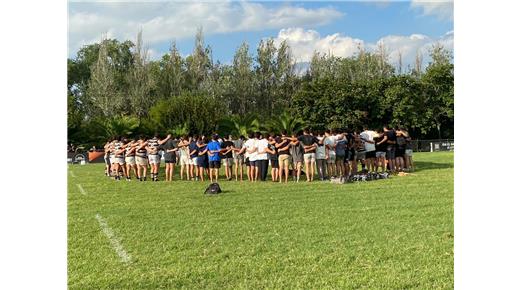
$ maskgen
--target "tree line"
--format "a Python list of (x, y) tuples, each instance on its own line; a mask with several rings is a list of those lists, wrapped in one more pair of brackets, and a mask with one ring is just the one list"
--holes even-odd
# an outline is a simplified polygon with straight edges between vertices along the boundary
[(68, 142), (87, 146), (99, 145), (112, 135), (150, 135), (154, 133), (181, 135), (189, 133), (206, 134), (216, 131), (223, 134), (244, 134), (249, 131), (296, 130), (306, 127), (316, 130), (354, 128), (366, 124), (376, 129), (386, 124), (407, 127), (414, 138), (453, 138), (453, 114), (454, 86), (452, 54), (439, 45), (433, 45), (430, 51), (431, 61), (423, 70), (419, 54), (415, 67), (404, 72), (400, 64), (396, 68), (389, 63), (388, 54), (382, 44), (373, 53), (360, 49), (356, 55), (346, 58), (325, 54), (315, 53), (305, 72), (299, 74), (287, 41), (275, 46), (273, 38), (261, 40), (254, 56), (247, 42), (236, 48), (231, 65), (213, 61), (211, 47), (205, 44), (202, 29), (196, 33), (194, 49), (190, 55), (183, 57), (173, 42), (168, 53), (158, 60), (150, 60), (139, 31), (135, 42), (107, 39), (81, 48), (74, 59), (68, 59)]

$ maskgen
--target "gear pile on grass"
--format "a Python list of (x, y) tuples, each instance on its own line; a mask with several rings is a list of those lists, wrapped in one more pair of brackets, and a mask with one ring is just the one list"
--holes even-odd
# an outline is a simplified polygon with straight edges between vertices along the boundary
[(388, 179), (390, 176), (390, 174), (386, 172), (379, 173), (375, 173), (369, 172), (371, 173), (365, 173), (357, 174), (350, 176), (347, 178), (343, 177), (337, 178), (331, 178), (331, 183), (341, 184), (353, 182), (364, 182), (376, 180), (381, 179)]

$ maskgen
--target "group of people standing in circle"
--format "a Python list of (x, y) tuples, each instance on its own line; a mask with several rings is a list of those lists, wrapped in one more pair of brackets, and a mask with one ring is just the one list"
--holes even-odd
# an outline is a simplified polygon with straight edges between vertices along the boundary
[(386, 125), (382, 130), (371, 130), (367, 127), (357, 130), (333, 131), (329, 130), (313, 132), (307, 129), (289, 134), (285, 131), (276, 134), (272, 133), (252, 132), (247, 137), (230, 135), (222, 137), (215, 133), (209, 139), (204, 135), (188, 135), (173, 139), (171, 135), (161, 139), (158, 134), (151, 138), (140, 137), (136, 139), (121, 137), (115, 137), (105, 143), (105, 174), (117, 180), (124, 178), (129, 181), (134, 177), (140, 181), (146, 181), (149, 169), (151, 181), (158, 181), (161, 159), (165, 164), (165, 181), (173, 181), (176, 165), (180, 166), (180, 180), (207, 180), (217, 183), (220, 173), (220, 168), (224, 167), (225, 178), (229, 180), (244, 181), (244, 169), (246, 169), (246, 179), (252, 182), (267, 180), (269, 167), (272, 182), (288, 182), (290, 178), (297, 183), (304, 174), (306, 182), (311, 182), (316, 178), (323, 180), (338, 177), (347, 177), (360, 173), (413, 171), (412, 148), (411, 137), (404, 128), (392, 128)]

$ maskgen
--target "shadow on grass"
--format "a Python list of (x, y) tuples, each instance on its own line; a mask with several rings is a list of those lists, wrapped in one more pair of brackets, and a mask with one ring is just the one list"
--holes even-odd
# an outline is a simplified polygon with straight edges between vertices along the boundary
[(415, 170), (416, 172), (425, 170), (438, 169), (443, 169), (454, 168), (454, 167), (453, 163), (440, 163), (428, 162), (418, 161), (414, 161)]

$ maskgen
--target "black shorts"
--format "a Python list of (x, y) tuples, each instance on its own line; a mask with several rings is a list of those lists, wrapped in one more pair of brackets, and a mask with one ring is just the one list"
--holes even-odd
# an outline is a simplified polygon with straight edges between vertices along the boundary
[(221, 167), (221, 161), (209, 161), (209, 168), (217, 168), (217, 169)]
[(164, 159), (165, 163), (176, 163), (176, 160), (174, 159), (165, 159), (165, 161)]
[(349, 154), (348, 159), (350, 161), (355, 161), (356, 157), (356, 152), (353, 148), (352, 150), (349, 150)]
[(249, 165), (253, 167), (257, 166), (257, 162), (255, 161), (249, 161)]
[(366, 159), (373, 158), (377, 157), (376, 156), (376, 151), (368, 151), (370, 152), (366, 152)]
[(405, 149), (396, 149), (395, 154), (396, 159), (398, 157), (402, 157), (400, 158), (404, 157), (405, 153)]
[(274, 168), (279, 168), (279, 163), (278, 159), (272, 159), (270, 160), (271, 162), (271, 167)]
[(246, 158), (244, 164), (245, 162), (246, 166), (250, 166), (250, 164), (249, 157)]

